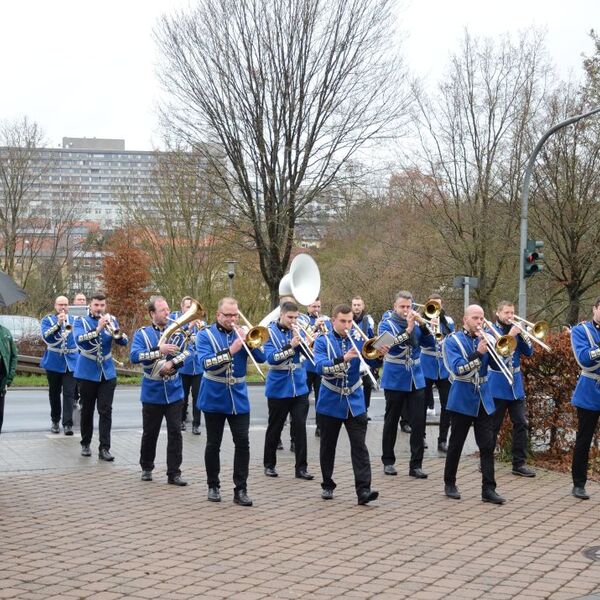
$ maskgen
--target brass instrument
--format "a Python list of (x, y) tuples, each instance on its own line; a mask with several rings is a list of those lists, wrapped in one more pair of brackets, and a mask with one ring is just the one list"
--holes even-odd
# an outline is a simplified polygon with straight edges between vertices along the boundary
[(495, 339), (494, 348), (501, 357), (507, 357), (515, 351), (517, 346), (517, 342), (515, 337), (508, 335), (500, 335), (493, 326), (491, 322), (484, 318), (484, 324), (490, 329), (490, 333)]
[(363, 357), (370, 360), (374, 360), (379, 359), (383, 357), (383, 353), (378, 349), (373, 346), (374, 342), (379, 338), (377, 336), (370, 338), (365, 334), (357, 323), (353, 321), (353, 326), (363, 339), (364, 343), (361, 352)]
[[(73, 327), (71, 323), (69, 323), (67, 319), (62, 325), (62, 328), (65, 333), (68, 334), (72, 331)], [(66, 316), (66, 312), (62, 309), (61, 313)]]
[(249, 348), (253, 349), (261, 347), (269, 338), (268, 328), (261, 325), (253, 326), (251, 324), (238, 308), (238, 313), (241, 318), (249, 329), (246, 335), (246, 340), (245, 342)]
[(115, 339), (119, 339), (123, 337), (123, 333), (121, 332), (119, 327), (117, 326), (113, 316), (105, 312), (102, 316), (109, 316), (109, 322), (105, 326), (106, 331)]
[[(313, 348), (315, 340), (304, 330), (300, 324), (296, 323), (293, 327), (294, 331), (297, 333), (300, 340), (300, 345), (304, 352), (307, 358), (315, 365)], [(301, 333), (305, 334), (306, 338), (302, 339)]]
[(521, 334), (527, 337), (532, 341), (538, 344), (547, 351), (551, 351), (550, 347), (542, 341), (548, 334), (550, 330), (550, 324), (546, 321), (540, 321), (533, 323), (526, 320), (515, 314), (510, 324), (518, 328), (521, 332)]
[(367, 374), (371, 380), (373, 385), (374, 389), (379, 390), (379, 385), (377, 381), (373, 375), (369, 366), (365, 361), (362, 354), (358, 349), (357, 345), (352, 337), (350, 330), (345, 330), (346, 334), (352, 345), (354, 349), (357, 353), (360, 361)]
[(436, 299), (432, 299), (423, 304), (413, 302), (413, 305), (420, 308), (423, 308), (423, 315), (429, 319), (437, 317), (441, 314), (442, 306), (440, 301)]

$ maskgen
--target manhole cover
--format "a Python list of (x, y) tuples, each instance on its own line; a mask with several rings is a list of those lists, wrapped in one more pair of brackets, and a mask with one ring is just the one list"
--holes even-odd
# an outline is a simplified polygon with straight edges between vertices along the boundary
[(582, 552), (585, 557), (590, 559), (594, 561), (600, 561), (600, 546), (594, 546), (596, 547), (591, 547), (586, 549)]

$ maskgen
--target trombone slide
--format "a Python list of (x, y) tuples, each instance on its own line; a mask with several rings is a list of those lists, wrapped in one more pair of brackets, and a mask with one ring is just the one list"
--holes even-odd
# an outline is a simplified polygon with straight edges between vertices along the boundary
[(348, 337), (353, 347), (356, 351), (359, 359), (361, 363), (366, 370), (367, 374), (373, 383), (374, 389), (379, 390), (379, 386), (377, 381), (373, 375), (369, 366), (366, 362), (362, 355), (362, 352), (358, 348), (351, 334), (351, 330), (345, 330)]
[(235, 332), (242, 343), (242, 345), (262, 379), (265, 380), (265, 377), (257, 362), (253, 356), (251, 351), (244, 339), (240, 333), (238, 328), (234, 327)]

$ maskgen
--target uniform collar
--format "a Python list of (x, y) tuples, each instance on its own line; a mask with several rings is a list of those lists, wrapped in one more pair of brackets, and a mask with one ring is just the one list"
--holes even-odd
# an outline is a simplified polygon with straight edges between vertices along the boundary
[(598, 323), (593, 319), (592, 318), (592, 323), (594, 327), (598, 330), (600, 330), (600, 324)]
[(354, 314), (353, 319), (357, 324), (361, 322), (365, 317), (366, 316), (364, 311), (357, 316), (355, 315)]
[(233, 332), (234, 331), (233, 329), (229, 330), (225, 329), (222, 325), (217, 322), (215, 324), (218, 331), (223, 332), (221, 333), (229, 334)]
[(282, 324), (278, 321), (277, 323), (277, 327), (280, 331), (285, 333), (291, 331), (288, 327)]
[(472, 339), (476, 339), (478, 336), (475, 334), (470, 333), (466, 328), (463, 328), (462, 332), (463, 330), (464, 335)]

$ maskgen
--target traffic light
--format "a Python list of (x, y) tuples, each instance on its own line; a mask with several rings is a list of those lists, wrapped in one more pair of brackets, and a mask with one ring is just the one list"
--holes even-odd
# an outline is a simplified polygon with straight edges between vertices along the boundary
[(543, 253), (538, 250), (544, 247), (544, 241), (534, 240), (527, 240), (527, 243), (525, 251), (524, 272), (524, 277), (528, 278), (541, 271), (543, 267), (540, 262), (544, 257)]

